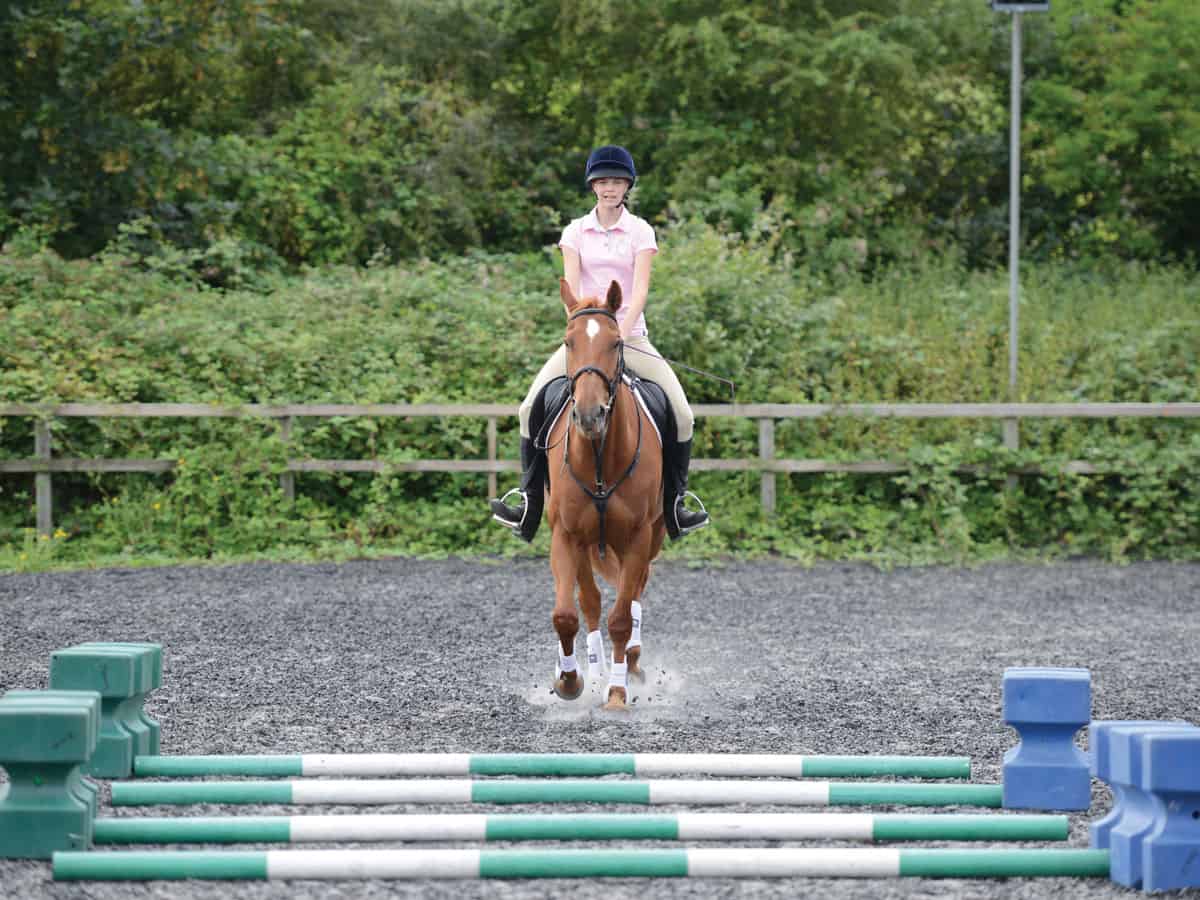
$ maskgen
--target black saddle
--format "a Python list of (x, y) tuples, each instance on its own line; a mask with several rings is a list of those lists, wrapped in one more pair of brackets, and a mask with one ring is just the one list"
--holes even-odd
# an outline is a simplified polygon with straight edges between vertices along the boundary
[[(545, 451), (548, 438), (548, 431), (570, 398), (570, 385), (568, 377), (560, 376), (547, 383), (535, 398), (530, 419), (530, 433), (534, 435), (536, 448), (540, 451)], [(642, 400), (661, 436), (664, 449), (670, 451), (676, 443), (676, 425), (670, 405), (664, 390), (655, 382), (626, 374), (626, 382)]]
[(544, 449), (546, 436), (541, 434), (542, 430), (549, 427), (547, 423), (552, 423), (570, 398), (570, 388), (569, 379), (564, 375), (550, 381), (544, 386), (535, 400), (531, 416), (530, 428), (539, 449)]
[(658, 383), (629, 375), (629, 382), (634, 391), (644, 402), (660, 434), (664, 451), (664, 461), (676, 443), (676, 425), (673, 412), (664, 390)]

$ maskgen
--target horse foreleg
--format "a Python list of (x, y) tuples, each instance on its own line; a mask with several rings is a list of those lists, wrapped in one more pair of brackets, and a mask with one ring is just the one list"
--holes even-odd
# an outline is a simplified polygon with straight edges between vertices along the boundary
[[(644, 586), (645, 572), (649, 562), (650, 538), (650, 528), (643, 526), (632, 536), (621, 559), (621, 570), (616, 601), (608, 619), (609, 633), (613, 648), (613, 663), (610, 672), (608, 696), (605, 709), (626, 709), (628, 664), (627, 654), (634, 631), (633, 605), (637, 599), (640, 587)], [(640, 645), (637, 649), (640, 656)]]
[(649, 557), (643, 568), (636, 592), (636, 599), (631, 604), (632, 629), (630, 638), (626, 648), (627, 672), (629, 676), (635, 678), (640, 682), (645, 682), (645, 674), (640, 662), (642, 647), (641, 632), (643, 621), (643, 608), (641, 600), (644, 596), (650, 573), (652, 562), (659, 555), (665, 534), (665, 524), (660, 516), (651, 529)]
[(587, 629), (587, 669), (589, 677), (600, 679), (605, 673), (603, 639), (600, 630), (601, 595), (594, 578), (592, 568), (594, 553), (580, 553), (576, 575), (579, 586), (579, 603)]
[(579, 619), (574, 597), (578, 568), (579, 549), (566, 535), (563, 529), (555, 528), (551, 542), (551, 567), (555, 582), (555, 603), (552, 618), (554, 627), (559, 637), (559, 649), (554, 686), (555, 693), (562, 699), (573, 700), (580, 696), (584, 687), (584, 679), (578, 672), (574, 652), (574, 646), (579, 624)]
[[(632, 625), (630, 638), (626, 646), (627, 675), (640, 682), (645, 682), (645, 674), (640, 665), (640, 658), (642, 650), (642, 638), (643, 606), (640, 599), (634, 599), (631, 603), (631, 615)], [(639, 582), (635, 596), (639, 598), (643, 596), (649, 572), (648, 562)]]

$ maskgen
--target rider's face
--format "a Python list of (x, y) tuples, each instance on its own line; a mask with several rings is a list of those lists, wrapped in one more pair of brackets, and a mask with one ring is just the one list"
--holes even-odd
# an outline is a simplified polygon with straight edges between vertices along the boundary
[(630, 186), (630, 182), (626, 179), (617, 177), (596, 178), (592, 183), (592, 188), (596, 196), (598, 204), (609, 207), (615, 207), (621, 204)]

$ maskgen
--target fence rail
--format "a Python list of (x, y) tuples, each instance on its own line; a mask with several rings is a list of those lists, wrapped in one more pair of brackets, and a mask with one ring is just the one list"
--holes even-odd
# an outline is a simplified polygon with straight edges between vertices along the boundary
[[(487, 459), (464, 460), (289, 460), (280, 483), (288, 499), (294, 498), (294, 475), (298, 472), (438, 472), (487, 474), (489, 493), (497, 494), (496, 473), (519, 471), (518, 461), (497, 459), (497, 422), (518, 414), (512, 404), (351, 404), (229, 405), (164, 403), (68, 403), (60, 404), (0, 404), (0, 417), (35, 418), (34, 458), (0, 461), (0, 474), (34, 474), (38, 533), (45, 535), (52, 533), (52, 473), (169, 473), (178, 465), (174, 459), (73, 459), (52, 457), (52, 421), (61, 418), (258, 418), (278, 421), (283, 440), (290, 440), (296, 418), (425, 417), (470, 417), (487, 419)], [(816, 473), (892, 474), (907, 471), (907, 466), (887, 460), (835, 461), (816, 459), (778, 459), (775, 454), (775, 421), (782, 419), (854, 418), (867, 419), (968, 419), (1003, 420), (1007, 435), (1014, 435), (1020, 420), (1044, 418), (1113, 418), (1200, 419), (1200, 403), (1000, 403), (992, 404), (702, 404), (692, 407), (696, 417), (753, 419), (758, 421), (758, 456), (751, 459), (693, 459), (692, 468), (698, 471), (761, 472), (760, 500), (768, 516), (775, 511), (775, 474)], [(1065, 471), (1081, 474), (1099, 474), (1104, 470), (1084, 461), (1067, 462)], [(962, 466), (960, 472), (978, 472), (980, 467)], [(1009, 474), (1032, 474), (1037, 470), (1023, 469)]]

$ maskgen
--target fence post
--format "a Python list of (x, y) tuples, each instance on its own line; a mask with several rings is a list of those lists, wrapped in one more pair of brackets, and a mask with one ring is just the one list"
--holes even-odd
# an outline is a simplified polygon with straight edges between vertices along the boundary
[[(35, 479), (36, 524), (39, 536), (50, 538), (53, 532), (52, 487), (52, 477), (49, 471), (36, 473)], [(35, 455), (39, 461), (50, 462), (52, 453), (50, 419), (40, 419), (35, 420)]]
[[(489, 462), (495, 462), (497, 458), (497, 419), (490, 416), (487, 420), (487, 457)], [(497, 473), (491, 469), (488, 473), (488, 497), (498, 497)]]
[[(294, 472), (286, 471), (280, 475), (280, 483), (286, 502), (294, 504), (295, 496), (295, 481)], [(280, 420), (280, 430), (281, 438), (285, 446), (285, 456), (290, 457), (290, 443), (295, 420), (295, 416), (286, 416)]]
[[(1003, 443), (1006, 448), (1013, 450), (1019, 449), (1019, 419), (1015, 418), (1007, 418), (1003, 420)], [(1006, 479), (1006, 489), (1011, 491), (1017, 488), (1018, 484), (1018, 477), (1014, 474), (1010, 474)]]
[[(760, 418), (758, 422), (759, 426), (759, 460), (765, 462), (775, 460), (775, 431), (774, 420), (770, 418)], [(762, 470), (761, 475), (761, 501), (765, 515), (769, 517), (775, 515), (776, 505), (776, 474), (772, 471)]]

